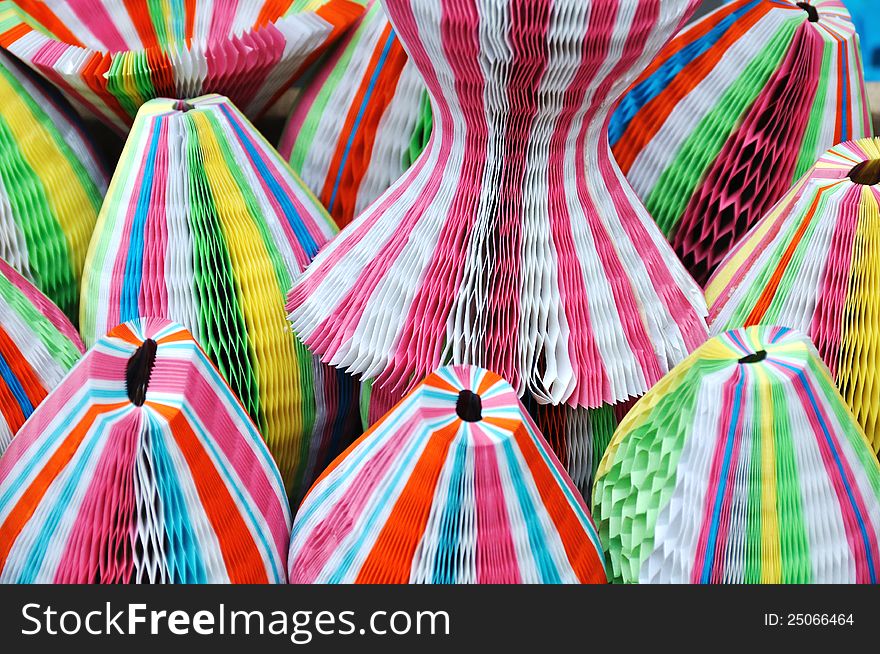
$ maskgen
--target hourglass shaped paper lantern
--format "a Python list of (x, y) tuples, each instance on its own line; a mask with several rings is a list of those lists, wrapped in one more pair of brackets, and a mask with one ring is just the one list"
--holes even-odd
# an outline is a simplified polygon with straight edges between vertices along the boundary
[(827, 152), (809, 172), (733, 250), (706, 287), (714, 332), (739, 326), (767, 323), (785, 324), (808, 333), (835, 379), (842, 394), (865, 431), (875, 451), (880, 451), (880, 313), (874, 309), (880, 289), (880, 264), (876, 255), (880, 250), (880, 139), (865, 139), (838, 145)]
[(321, 200), (340, 226), (346, 225), (400, 177), (425, 147), (431, 131), (431, 113), (421, 77), (401, 46), (378, 0), (370, 0), (364, 17), (304, 91), (282, 135), (279, 150)]
[(0, 581), (10, 583), (283, 583), (286, 579), (284, 556), (289, 538), (290, 516), (282, 480), (256, 428), (210, 361), (185, 330), (164, 320), (146, 319), (117, 326), (87, 353), (20, 431), (0, 462)]
[(858, 36), (841, 0), (790, 1), (786, 0), (735, 0), (685, 30), (665, 48), (624, 97), (611, 123), (611, 139), (614, 155), (632, 185), (697, 281), (703, 284), (731, 247), (784, 195), (826, 149), (842, 141), (872, 135)]
[(329, 467), (310, 490), (296, 516), (289, 553), (289, 575), (291, 583), (606, 583), (604, 565), (592, 521), (581, 497), (507, 383), (493, 373), (473, 367), (443, 367), (418, 385), (405, 399)]
[(67, 372), (79, 359), (84, 350), (80, 337), (64, 314), (42, 294), (4, 261), (0, 258), (0, 455), (8, 446), (12, 438), (47, 394), (59, 384)]
[(705, 338), (704, 298), (632, 192), (610, 155), (606, 131), (609, 111), (620, 94), (694, 8), (690, 0), (561, 0), (530, 3), (386, 0), (385, 10), (426, 84), (431, 98), (434, 132), (424, 153), (396, 183), (321, 252), (292, 290), (288, 303), (295, 331), (326, 361), (401, 394), (444, 362), (473, 364), (491, 369), (510, 381), (519, 394), (530, 393), (543, 402), (595, 408), (641, 394)]
[(815, 349), (803, 334), (782, 327), (760, 326), (725, 333), (709, 341), (640, 400), (620, 425), (602, 461), (593, 494), (594, 513), (613, 581), (652, 583), (877, 583), (880, 558), (880, 466), (864, 435), (843, 402)]
[(106, 173), (69, 106), (41, 80), (0, 50), (0, 256), (39, 288), (70, 317), (76, 319), (80, 276), (89, 241), (107, 184)]
[(86, 343), (91, 343), (115, 325), (140, 316), (162, 316), (186, 326), (220, 370), (255, 421), (275, 457), (294, 501), (321, 470), (358, 432), (357, 391), (354, 381), (316, 360), (295, 337), (286, 321), (284, 297), (294, 278), (336, 230), (331, 218), (276, 152), (237, 109), (221, 96), (207, 96), (187, 102), (158, 99), (146, 103), (137, 116), (100, 215), (84, 273), (81, 329)]
[(271, 105), (322, 50), (336, 39), (363, 13), (363, 4), (350, 0), (247, 0), (202, 0), (183, 2), (122, 2), (115, 0), (50, 0), (43, 2), (17, 0), (0, 2), (0, 44), (56, 85), (82, 109), (124, 133), (142, 103), (152, 98), (166, 96), (189, 98), (211, 92), (226, 94), (250, 115), (258, 115)]

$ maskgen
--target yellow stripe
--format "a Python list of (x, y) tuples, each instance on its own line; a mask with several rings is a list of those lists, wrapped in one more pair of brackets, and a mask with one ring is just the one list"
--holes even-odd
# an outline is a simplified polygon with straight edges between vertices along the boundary
[(299, 448), (296, 436), (302, 434), (303, 427), (301, 415), (302, 392), (293, 334), (287, 322), (284, 307), (284, 291), (279, 287), (272, 263), (260, 233), (254, 223), (244, 199), (228, 168), (208, 118), (200, 112), (189, 113), (197, 131), (210, 191), (219, 217), (235, 276), (236, 291), (247, 327), (249, 344), (255, 364), (259, 394), (262, 434), (278, 464), (285, 481), (289, 483), (299, 463)]
[(0, 95), (3, 99), (3, 114), (8, 127), (28, 165), (35, 171), (42, 184), (46, 199), (65, 237), (75, 280), (80, 279), (89, 241), (97, 216), (97, 210), (85, 188), (79, 182), (79, 177), (72, 163), (56, 145), (55, 136), (47, 131), (5, 76), (0, 73)]
[(772, 383), (769, 379), (766, 371), (760, 366), (753, 366), (751, 371), (758, 376), (760, 431), (752, 436), (761, 440), (761, 567), (761, 583), (766, 584), (781, 583), (781, 550), (778, 519), (775, 440), (776, 436), (773, 427), (773, 417), (774, 406), (771, 393)]

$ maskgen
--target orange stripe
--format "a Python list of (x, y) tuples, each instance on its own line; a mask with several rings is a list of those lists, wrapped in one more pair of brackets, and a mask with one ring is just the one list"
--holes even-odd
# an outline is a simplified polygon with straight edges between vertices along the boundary
[(425, 530), (439, 476), (445, 462), (450, 445), (462, 422), (457, 420), (451, 424), (439, 430), (432, 435), (369, 554), (359, 572), (356, 583), (388, 583), (405, 584), (409, 581), (413, 557)]
[(259, 28), (275, 21), (288, 9), (291, 4), (291, 0), (269, 0), (264, 3), (256, 20), (255, 27)]
[(47, 395), (47, 390), (31, 365), (21, 354), (17, 346), (2, 326), (0, 326), (0, 351), (3, 355), (13, 374), (19, 382), (32, 406), (36, 407)]
[(144, 49), (159, 47), (159, 44), (147, 5), (143, 0), (123, 0), (125, 7), (138, 34)]
[(126, 124), (130, 124), (132, 119), (122, 107), (117, 98), (107, 90), (107, 76), (111, 63), (111, 54), (95, 52), (83, 68), (80, 76), (89, 88)]
[(67, 466), (97, 417), (102, 414), (118, 409), (126, 405), (125, 403), (93, 406), (89, 408), (83, 419), (72, 428), (60, 446), (41, 469), (0, 527), (0, 572), (1, 574), (13, 544), (45, 495), (48, 488), (54, 481), (60, 472)]
[(185, 5), (185, 40), (188, 44), (194, 35), (194, 25), (197, 2), (197, 0), (186, 0)]
[[(388, 51), (385, 61), (372, 87), (370, 100), (360, 118), (360, 123), (355, 133), (355, 126), (367, 93), (370, 89), (371, 75), (365, 75), (351, 104), (341, 134), (346, 135), (354, 133), (355, 137), (349, 148), (346, 138), (340, 139), (330, 164), (321, 197), (325, 205), (329, 205), (345, 156), (345, 168), (340, 179), (332, 212), (342, 226), (352, 221), (355, 213), (358, 190), (367, 172), (373, 147), (381, 120), (396, 90), (399, 79), (408, 57), (396, 38)], [(391, 35), (392, 29), (389, 23), (383, 31), (366, 70), (370, 73), (379, 67), (385, 43)]]
[[(729, 49), (733, 45), (763, 17), (776, 6), (770, 3), (762, 3), (735, 22), (725, 33), (718, 43), (702, 55), (689, 63), (671, 82), (662, 93), (643, 106), (633, 118), (622, 137), (614, 148), (614, 156), (624, 173), (628, 173), (639, 154), (653, 138), (682, 99), (692, 92), (709, 73), (713, 70)], [(664, 50), (660, 58), (665, 59), (679, 49), (682, 42), (674, 50), (669, 45)], [(643, 76), (636, 84), (644, 80)]]
[(225, 483), (190, 425), (177, 409), (148, 401), (148, 406), (166, 418), (176, 441), (192, 473), (192, 477), (206, 514), (216, 534), (231, 583), (268, 583), (266, 565), (242, 516)]
[(7, 48), (24, 36), (34, 31), (30, 26), (24, 23), (20, 23), (0, 34), (0, 45)]
[(18, 7), (33, 18), (39, 24), (53, 34), (60, 40), (66, 43), (82, 47), (83, 45), (80, 41), (43, 1), (35, 0), (15, 0)]
[(133, 332), (127, 323), (123, 323), (110, 330), (107, 335), (114, 338), (118, 338), (127, 342), (133, 345), (140, 346), (143, 342), (143, 340)]
[(482, 394), (486, 392), (492, 386), (502, 379), (501, 377), (495, 373), (488, 370), (477, 389), (477, 394)]
[(496, 425), (513, 433), (531, 473), (543, 503), (559, 534), (568, 558), (581, 583), (607, 583), (607, 578), (597, 552), (584, 531), (581, 521), (575, 514), (566, 497), (531, 437), (519, 421), (487, 419), (486, 422)]
[(801, 221), (794, 236), (788, 245), (759, 299), (746, 320), (744, 327), (753, 326), (759, 324), (769, 307), (778, 289), (781, 280), (789, 263), (814, 215), (815, 215), (822, 193), (820, 192), (814, 199), (809, 211), (805, 218)]

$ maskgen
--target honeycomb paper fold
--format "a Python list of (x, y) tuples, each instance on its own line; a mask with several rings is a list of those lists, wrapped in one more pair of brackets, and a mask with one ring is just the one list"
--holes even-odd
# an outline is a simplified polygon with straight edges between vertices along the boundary
[(612, 119), (610, 134), (614, 155), (632, 185), (697, 281), (703, 285), (733, 244), (783, 196), (825, 150), (839, 142), (871, 136), (871, 122), (858, 39), (848, 11), (840, 0), (814, 0), (810, 3), (782, 0), (735, 0), (687, 28), (666, 47), (630, 89)]
[(259, 428), (280, 467), (294, 503), (328, 462), (359, 434), (356, 383), (341, 372), (323, 365), (296, 339), (287, 322), (284, 307), (286, 291), (319, 248), (337, 231), (333, 221), (273, 148), (225, 97), (210, 95), (184, 102), (159, 98), (145, 103), (137, 116), (99, 217), (84, 273), (81, 328), (85, 343), (90, 344), (115, 325), (142, 316), (162, 316), (185, 326), (214, 361)]
[(880, 466), (858, 424), (849, 412), (812, 343), (802, 333), (781, 327), (758, 326), (723, 333), (707, 342), (643, 397), (621, 423), (600, 465), (593, 495), (593, 512), (608, 561), (609, 576), (613, 581), (652, 583), (876, 583), (880, 558)]
[(200, 0), (189, 2), (123, 2), (115, 0), (52, 0), (42, 3), (6, 0), (0, 4), (0, 44), (60, 88), (79, 108), (124, 133), (142, 103), (152, 98), (166, 96), (189, 98), (211, 92), (227, 94), (252, 117), (260, 114), (283, 93), (311, 62), (363, 13), (362, 3), (346, 0), (282, 0), (276, 3), (263, 0)]
[(185, 330), (164, 320), (147, 319), (119, 325), (88, 352), (19, 432), (0, 462), (0, 578), (5, 583), (282, 583), (287, 579), (283, 561), (289, 538), (290, 514), (281, 477), (254, 425), (213, 365)]
[(594, 527), (583, 499), (523, 408), (511, 386), (495, 374), (472, 366), (442, 367), (421, 383), (397, 406), (331, 464), (308, 493), (295, 519), (288, 562), (291, 583), (606, 583), (603, 560)]

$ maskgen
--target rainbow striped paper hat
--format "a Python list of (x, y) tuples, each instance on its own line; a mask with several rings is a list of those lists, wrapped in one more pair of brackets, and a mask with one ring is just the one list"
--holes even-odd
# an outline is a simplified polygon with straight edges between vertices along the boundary
[(0, 461), (0, 581), (10, 583), (281, 583), (287, 580), (283, 562), (289, 536), (290, 515), (281, 477), (255, 426), (212, 364), (186, 330), (164, 320), (146, 319), (120, 325), (99, 341), (29, 419)]
[(80, 276), (89, 241), (107, 184), (106, 173), (70, 106), (41, 80), (0, 50), (0, 256), (49, 296), (70, 318), (75, 319), (77, 314)]
[(212, 94), (186, 102), (163, 99), (146, 102), (138, 113), (100, 215), (84, 272), (81, 331), (88, 345), (117, 324), (141, 317), (162, 316), (184, 325), (212, 358), (259, 428), (277, 461), (294, 502), (322, 468), (359, 433), (356, 382), (317, 361), (294, 336), (285, 318), (284, 294), (314, 254), (337, 231), (333, 221), (273, 148), (226, 98)]
[(45, 0), (6, 0), (0, 4), (0, 44), (60, 88), (78, 106), (124, 134), (141, 104), (154, 97), (167, 96), (188, 98), (211, 92), (227, 94), (251, 116), (259, 115), (275, 101), (318, 54), (339, 37), (363, 13), (363, 3), (352, 0), (166, 0), (130, 2), (115, 0)]
[(369, 0), (365, 15), (300, 96), (281, 138), (279, 150), (320, 199), (340, 226), (346, 225), (375, 200), (408, 168), (424, 148), (431, 133), (431, 110), (421, 77), (401, 46), (379, 0)]
[(760, 324), (783, 324), (806, 332), (816, 345), (846, 401), (864, 429), (876, 452), (880, 449), (880, 312), (875, 309), (880, 288), (880, 139), (866, 139), (837, 145), (820, 158), (814, 167), (730, 253), (707, 286), (707, 298), (711, 306), (712, 330), (718, 332), (736, 327)]
[(290, 582), (294, 583), (606, 583), (601, 549), (586, 504), (507, 383), (494, 373), (474, 367), (445, 367), (430, 375), (396, 407), (327, 468), (305, 498), (295, 519), (288, 561)]
[[(455, 1), (386, 0), (383, 5), (428, 88), (435, 127), (426, 150), (406, 173), (320, 252), (290, 293), (288, 306), (294, 330), (322, 360), (402, 394), (438, 367), (447, 363), (477, 365), (496, 371), (521, 394), (530, 393), (540, 402), (592, 408), (623, 402), (643, 393), (706, 338), (704, 298), (615, 166), (607, 144), (605, 126), (617, 98), (697, 5), (690, 0), (536, 1), (524, 12), (515, 1), (481, 3), (474, 13)], [(507, 39), (511, 46), (498, 51), (498, 39)], [(523, 87), (511, 92), (512, 78)]]
[(731, 331), (710, 340), (643, 397), (621, 423), (601, 463), (593, 494), (593, 510), (614, 581), (652, 583), (877, 583), (880, 572), (880, 465), (811, 343), (802, 333), (781, 327), (759, 326)]
[(13, 437), (38, 405), (61, 381), (69, 369), (79, 360), (84, 348), (79, 336), (65, 315), (41, 293), (4, 261), (0, 258), (0, 456), (4, 452)]
[(839, 142), (872, 135), (858, 36), (841, 0), (813, 0), (809, 3), (784, 0), (735, 0), (686, 29), (664, 49), (624, 97), (611, 122), (610, 139), (617, 162), (695, 279), (703, 285), (733, 244), (784, 195), (826, 149)]

